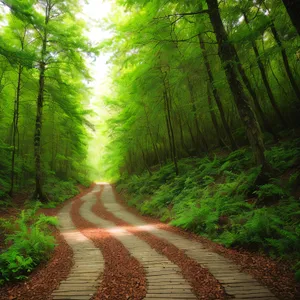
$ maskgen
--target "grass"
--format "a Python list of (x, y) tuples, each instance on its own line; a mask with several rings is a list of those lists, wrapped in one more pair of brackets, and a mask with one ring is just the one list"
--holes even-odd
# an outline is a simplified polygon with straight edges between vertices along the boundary
[[(228, 157), (223, 158), (217, 157), (212, 158), (206, 157), (199, 159), (184, 159), (179, 161), (180, 174), (176, 177), (172, 164), (165, 165), (151, 176), (145, 172), (139, 176), (135, 175), (120, 180), (117, 185), (119, 190), (124, 189), (130, 194), (129, 204), (135, 206), (144, 214), (151, 215), (159, 218), (163, 221), (169, 221), (174, 225), (187, 229), (207, 237), (228, 247), (241, 247), (266, 253), (272, 257), (279, 257), (291, 259), (295, 262), (295, 271), (297, 278), (300, 278), (300, 263), (298, 263), (300, 256), (300, 204), (294, 193), (299, 173), (296, 168), (300, 161), (300, 138), (279, 144), (269, 149), (266, 154), (269, 161), (278, 175), (262, 186), (254, 186), (261, 168), (253, 167), (252, 157), (249, 149), (241, 149), (231, 153)], [(284, 174), (293, 168), (296, 170), (284, 178)]]

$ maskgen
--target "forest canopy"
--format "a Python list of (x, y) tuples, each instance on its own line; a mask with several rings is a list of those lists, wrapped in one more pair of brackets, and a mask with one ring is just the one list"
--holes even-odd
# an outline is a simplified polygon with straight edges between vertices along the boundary
[(177, 162), (181, 157), (200, 156), (219, 147), (232, 151), (249, 144), (253, 154), (254, 164), (263, 166), (264, 171), (271, 168), (265, 156), (266, 144), (278, 141), (289, 131), (299, 126), (298, 118), (300, 101), (299, 78), (299, 34), (293, 20), (285, 6), (288, 1), (227, 1), (219, 3), (215, 1), (116, 1), (119, 5), (108, 26), (114, 33), (114, 37), (103, 44), (104, 48), (113, 53), (112, 92), (106, 99), (107, 105), (118, 112), (109, 123), (111, 142), (106, 161), (111, 163), (108, 168), (113, 174), (117, 174), (120, 166), (129, 173), (141, 171), (155, 165), (161, 165), (169, 160), (173, 161), (176, 174), (178, 173)]

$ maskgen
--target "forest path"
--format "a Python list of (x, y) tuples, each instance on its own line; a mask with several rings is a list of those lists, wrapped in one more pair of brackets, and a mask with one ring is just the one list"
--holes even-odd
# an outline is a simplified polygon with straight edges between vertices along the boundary
[[(169, 255), (163, 255), (156, 245), (139, 235), (144, 233), (172, 247), (180, 252), (183, 263), (189, 260), (196, 263), (195, 276), (198, 271), (197, 264), (201, 268), (207, 269), (225, 290), (227, 295), (223, 298), (245, 299), (277, 299), (270, 291), (249, 275), (240, 271), (238, 266), (224, 257), (205, 248), (200, 242), (187, 239), (177, 234), (157, 228), (154, 224), (149, 224), (128, 211), (121, 205), (117, 201), (110, 184), (103, 184), (99, 205), (103, 210), (113, 215), (111, 218), (106, 218), (94, 213), (94, 209), (97, 204), (97, 198), (96, 194), (99, 190), (99, 185), (95, 186), (94, 190), (81, 198), (83, 202), (80, 208), (80, 214), (83, 218), (97, 227), (107, 231), (112, 236), (124, 245), (131, 255), (139, 261), (145, 272), (147, 286), (145, 299), (217, 299), (212, 297), (208, 298), (195, 289), (195, 282), (193, 282), (193, 270), (186, 272), (184, 267)], [(68, 279), (60, 285), (59, 289), (53, 293), (54, 299), (91, 299), (97, 288), (101, 284), (100, 280), (103, 269), (103, 258), (99, 250), (85, 237), (79, 231), (75, 231), (69, 213), (71, 208), (70, 204), (63, 209), (59, 216), (62, 223), (62, 232), (73, 249), (78, 252), (75, 256), (75, 264)], [(131, 226), (118, 225), (117, 220), (122, 220)], [(131, 297), (127, 298), (120, 295), (120, 299), (142, 299)]]
[(63, 236), (72, 249), (74, 254), (73, 258), (74, 264), (68, 277), (66, 280), (61, 282), (59, 288), (52, 293), (53, 299), (58, 300), (75, 299), (86, 300), (90, 299), (97, 290), (100, 283), (100, 279), (104, 269), (104, 260), (102, 254), (98, 248), (94, 246), (92, 242), (77, 230), (71, 219), (70, 214), (72, 203), (69, 203), (59, 212), (58, 217), (60, 224), (60, 231)]

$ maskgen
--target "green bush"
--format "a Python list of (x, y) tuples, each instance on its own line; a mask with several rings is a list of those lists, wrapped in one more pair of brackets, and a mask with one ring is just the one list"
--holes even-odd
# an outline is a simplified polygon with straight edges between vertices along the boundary
[(55, 246), (55, 238), (50, 234), (49, 225), (57, 226), (59, 221), (54, 217), (48, 217), (42, 214), (36, 217), (36, 209), (23, 210), (18, 219), (14, 222), (10, 220), (1, 223), (1, 227), (6, 231), (6, 243), (8, 247), (6, 251), (0, 254), (0, 272), (1, 276), (0, 280), (0, 284), (2, 284), (6, 281), (13, 280), (18, 280), (26, 278), (26, 275), (30, 272), (41, 262), (46, 260)]

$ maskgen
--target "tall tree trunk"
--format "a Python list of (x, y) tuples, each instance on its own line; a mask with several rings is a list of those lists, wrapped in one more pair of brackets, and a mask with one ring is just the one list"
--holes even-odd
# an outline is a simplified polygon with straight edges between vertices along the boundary
[(187, 117), (186, 118), (186, 122), (191, 138), (193, 144), (195, 148), (195, 154), (196, 154), (200, 155), (201, 153), (197, 150), (199, 150), (198, 147), (198, 145), (196, 141), (195, 137), (193, 133), (193, 131), (189, 123), (189, 121)]
[[(280, 41), (279, 35), (277, 31), (273, 22), (271, 22), (271, 27), (270, 27), (274, 38), (277, 44), (280, 48), (283, 61), (285, 70), (286, 72), (292, 87), (297, 97), (298, 101), (300, 101), (300, 89), (298, 85), (297, 84), (290, 67), (286, 51), (282, 44), (281, 39)], [(300, 9), (298, 12), (299, 15), (300, 11)], [(299, 17), (298, 15), (298, 19), (300, 19)]]
[(236, 67), (239, 63), (236, 50), (229, 40), (221, 19), (217, 0), (207, 0), (209, 16), (214, 29), (218, 45), (220, 59), (224, 65), (226, 77), (235, 102), (241, 119), (246, 130), (249, 142), (252, 148), (255, 160), (257, 165), (262, 165), (264, 169), (267, 165), (265, 154), (265, 148), (261, 130), (255, 114), (252, 109), (248, 98), (239, 79)]
[(218, 108), (220, 113), (221, 120), (227, 136), (229, 139), (232, 150), (236, 150), (238, 148), (236, 143), (233, 137), (229, 126), (226, 119), (224, 110), (219, 93), (217, 89), (214, 84), (214, 80), (210, 65), (208, 58), (204, 41), (201, 35), (199, 33), (198, 37), (200, 45), (200, 46), (204, 60), (204, 62), (208, 76), (210, 85), (216, 102)]
[(56, 149), (55, 128), (55, 112), (54, 103), (52, 103), (52, 119), (51, 136), (51, 162), (50, 166), (52, 171), (55, 171), (55, 162), (56, 154), (57, 154), (55, 150)]
[[(193, 117), (196, 129), (197, 136), (197, 140), (198, 138), (200, 142), (200, 147), (202, 151), (207, 152), (208, 150), (208, 145), (206, 140), (202, 132), (201, 131), (197, 114), (197, 110), (196, 103), (195, 95), (194, 91), (193, 86), (189, 77), (187, 78), (190, 95), (190, 98), (192, 106)], [(200, 152), (199, 153), (200, 155)]]
[(43, 201), (46, 199), (42, 189), (42, 181), (41, 158), (41, 139), (42, 119), (44, 99), (44, 93), (45, 71), (45, 63), (41, 61), (40, 66), (39, 91), (38, 93), (37, 104), (37, 108), (36, 121), (34, 141), (35, 166), (36, 172), (36, 188), (34, 196), (34, 198)]
[(189, 150), (185, 142), (183, 130), (181, 115), (179, 113), (178, 118), (178, 123), (180, 134), (180, 140), (182, 147), (184, 150), (185, 151), (188, 153), (189, 153)]
[[(262, 61), (255, 41), (251, 41), (251, 43), (257, 62), (262, 78), (264, 84), (269, 98), (272, 106), (283, 126), (284, 127), (288, 126), (277, 104), (273, 93), (267, 77), (267, 73), (264, 66)], [(245, 21), (249, 28), (250, 28), (248, 18), (245, 12), (243, 12), (243, 14)]]
[(145, 153), (142, 146), (140, 142), (138, 142), (140, 149), (142, 153), (142, 156), (145, 168), (146, 168), (150, 176), (152, 175), (152, 173), (148, 165), (146, 158)]
[(41, 158), (41, 134), (43, 118), (44, 93), (45, 80), (46, 62), (45, 63), (47, 48), (47, 43), (48, 37), (47, 26), (49, 22), (50, 18), (50, 12), (52, 7), (50, 1), (47, 3), (45, 17), (45, 21), (43, 35), (41, 54), (41, 59), (39, 65), (39, 85), (37, 101), (37, 108), (35, 128), (34, 143), (35, 167), (35, 181), (36, 185), (34, 194), (33, 198), (42, 201), (47, 201), (47, 196), (44, 194), (42, 186), (43, 182), (42, 181)]
[(273, 136), (274, 140), (278, 140), (277, 134), (275, 132), (272, 127), (267, 118), (264, 114), (260, 104), (259, 101), (258, 97), (247, 76), (242, 65), (238, 56), (237, 55), (238, 69), (238, 70), (244, 83), (252, 98), (254, 103), (255, 109), (259, 116), (263, 125), (263, 128)]
[[(202, 151), (207, 152), (208, 152), (208, 145), (203, 133), (202, 132), (200, 128), (197, 112), (196, 102), (196, 98), (192, 83), (189, 76), (188, 74), (187, 79), (190, 96), (190, 99), (192, 106), (193, 117), (195, 125), (197, 139), (196, 144), (197, 142), (196, 146), (195, 144), (196, 150), (200, 156), (201, 152)], [(184, 58), (184, 55), (182, 54), (178, 45), (178, 42), (174, 42), (175, 45), (182, 58)], [(185, 73), (187, 71), (186, 68), (183, 68)], [(198, 142), (200, 142), (200, 143), (199, 147), (198, 148)], [(200, 148), (200, 152), (199, 149), (197, 149)]]
[(155, 142), (154, 139), (150, 125), (149, 116), (148, 112), (146, 108), (146, 106), (143, 100), (141, 99), (146, 117), (147, 128), (150, 136), (151, 141), (153, 148), (154, 151), (158, 161), (159, 165), (162, 166), (162, 165), (159, 153)]
[(23, 69), (22, 65), (20, 64), (19, 63), (18, 74), (18, 78), (16, 94), (14, 105), (13, 124), (12, 145), (13, 146), (11, 164), (11, 185), (9, 193), (10, 196), (13, 196), (14, 191), (15, 171), (15, 166), (16, 146), (16, 139), (18, 131), (19, 113), (20, 94), (21, 92), (21, 80)]
[(217, 120), (214, 110), (213, 106), (212, 99), (210, 91), (210, 85), (208, 82), (207, 87), (207, 96), (209, 109), (213, 125), (215, 129), (219, 146), (223, 147), (226, 146), (223, 141), (220, 134), (220, 129)]
[[(11, 164), (11, 185), (10, 189), (9, 194), (12, 198), (14, 191), (14, 185), (16, 180), (17, 182), (17, 179), (15, 175), (15, 159), (17, 152), (17, 148), (19, 152), (20, 146), (20, 141), (18, 123), (19, 125), (19, 108), (20, 104), (21, 88), (21, 82), (23, 70), (23, 67), (21, 63), (19, 63), (18, 70), (18, 76), (16, 94), (14, 105), (13, 124), (12, 145), (13, 146)], [(27, 32), (27, 26), (25, 26), (22, 36), (20, 36), (20, 40), (21, 50), (24, 51), (24, 45)], [(2, 80), (2, 76), (0, 81), (1, 82)]]
[(179, 173), (178, 165), (177, 160), (177, 153), (176, 149), (174, 132), (171, 118), (171, 114), (170, 99), (170, 95), (168, 94), (167, 85), (165, 81), (164, 80), (165, 89), (164, 93), (165, 109), (167, 126), (169, 139), (170, 145), (170, 149), (174, 165), (176, 175), (180, 174)]
[(284, 4), (292, 22), (296, 29), (298, 33), (299, 36), (300, 34), (300, 20), (299, 16), (300, 8), (300, 1), (298, 0), (282, 0), (282, 1)]

